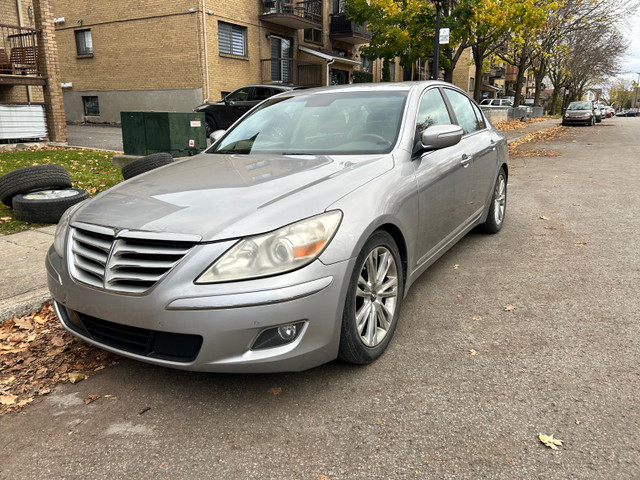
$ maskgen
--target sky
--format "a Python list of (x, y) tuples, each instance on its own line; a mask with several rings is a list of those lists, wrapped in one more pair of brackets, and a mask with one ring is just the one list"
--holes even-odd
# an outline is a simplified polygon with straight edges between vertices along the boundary
[(640, 74), (640, 13), (637, 13), (635, 18), (629, 23), (632, 27), (631, 31), (627, 33), (628, 38), (630, 41), (630, 45), (626, 55), (623, 59), (622, 64), (622, 70), (629, 73), (624, 76), (638, 80), (638, 74)]

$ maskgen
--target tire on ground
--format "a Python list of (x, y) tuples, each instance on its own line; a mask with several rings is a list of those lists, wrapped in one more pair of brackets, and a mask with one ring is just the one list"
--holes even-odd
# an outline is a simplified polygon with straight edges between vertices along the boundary
[(17, 195), (39, 190), (52, 189), (65, 189), (73, 186), (68, 173), (64, 167), (57, 165), (34, 165), (21, 168), (7, 173), (0, 178), (0, 201), (7, 206), (12, 207), (13, 198)]
[(124, 179), (127, 180), (148, 171), (173, 163), (173, 157), (168, 153), (155, 153), (137, 159), (121, 168)]
[(15, 217), (19, 220), (31, 223), (44, 223), (53, 224), (58, 223), (63, 213), (70, 207), (88, 198), (89, 194), (86, 190), (74, 188), (64, 189), (40, 191), (16, 195), (13, 199), (14, 211)]
[[(377, 231), (367, 241), (357, 258), (350, 280), (344, 308), (338, 357), (345, 362), (362, 365), (371, 363), (383, 353), (392, 338), (397, 324), (404, 292), (404, 275), (401, 256), (395, 242), (390, 234), (384, 231)], [(387, 324), (383, 323), (383, 317)]]

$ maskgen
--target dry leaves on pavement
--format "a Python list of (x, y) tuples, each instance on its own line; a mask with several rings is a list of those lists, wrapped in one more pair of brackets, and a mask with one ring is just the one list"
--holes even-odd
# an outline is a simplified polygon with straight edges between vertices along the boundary
[(51, 305), (45, 305), (40, 311), (13, 318), (0, 325), (0, 415), (10, 412), (17, 412), (38, 397), (50, 393), (57, 384), (69, 382), (75, 383), (87, 378), (88, 374), (116, 363), (118, 357), (110, 353), (87, 344), (67, 333), (60, 324)]
[(510, 157), (510, 159), (528, 157), (554, 157), (561, 156), (561, 154), (555, 150), (543, 149), (521, 148), (526, 146), (531, 143), (547, 142), (548, 141), (560, 137), (568, 136), (568, 131), (567, 127), (559, 125), (540, 132), (538, 132), (528, 135), (509, 144), (508, 148)]
[(563, 445), (563, 441), (558, 439), (554, 439), (553, 434), (549, 436), (548, 435), (544, 435), (540, 433), (539, 436), (539, 440), (546, 446), (552, 449), (557, 450), (558, 448), (556, 447)]

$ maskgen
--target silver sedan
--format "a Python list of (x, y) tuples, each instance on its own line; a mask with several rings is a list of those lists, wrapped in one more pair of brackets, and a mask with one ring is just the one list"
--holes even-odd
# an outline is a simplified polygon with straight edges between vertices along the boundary
[(475, 226), (491, 234), (500, 231), (504, 221), (507, 191), (507, 151), (505, 137), (492, 127), (474, 101), (458, 88), (442, 82), (372, 84), (293, 91), (269, 98), (238, 121), (202, 154), (137, 176), (65, 212), (46, 260), (49, 285), (60, 321), (68, 331), (88, 342), (124, 356), (179, 369), (225, 372), (269, 372), (307, 369), (337, 359), (358, 364), (371, 363), (385, 351), (396, 329), (404, 296), (420, 274)]

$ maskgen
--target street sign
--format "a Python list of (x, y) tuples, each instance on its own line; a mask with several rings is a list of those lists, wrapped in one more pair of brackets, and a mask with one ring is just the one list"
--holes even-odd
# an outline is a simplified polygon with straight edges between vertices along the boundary
[(450, 29), (448, 28), (442, 28), (440, 29), (439, 42), (441, 44), (448, 44), (449, 42)]

